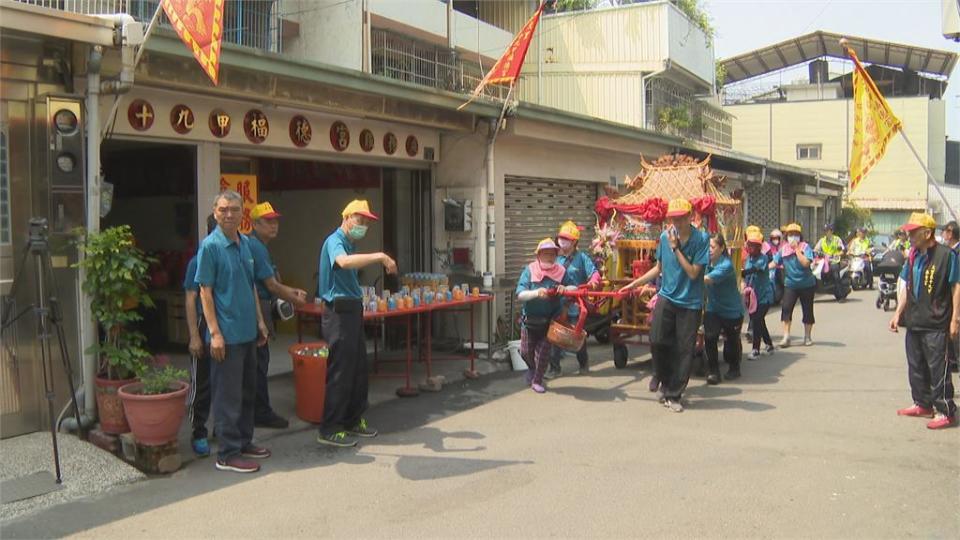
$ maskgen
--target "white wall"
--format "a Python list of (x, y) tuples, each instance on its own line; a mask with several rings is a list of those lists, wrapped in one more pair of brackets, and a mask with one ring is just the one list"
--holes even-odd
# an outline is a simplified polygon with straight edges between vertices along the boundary
[[(381, 26), (405, 33), (412, 31), (415, 37), (440, 44), (447, 43), (447, 9), (446, 4), (437, 0), (369, 0), (369, 9), (377, 26)], [(452, 32), (454, 47), (462, 51), (474, 53), (470, 60), (475, 61), (477, 51), (488, 58), (498, 58), (513, 39), (513, 34), (455, 10)]]
[(324, 63), (349, 69), (361, 70), (363, 65), (362, 4), (360, 0), (347, 1), (339, 0), (286, 0), (284, 6), (289, 14), (285, 17), (299, 23), (299, 36), (284, 42), (284, 54), (302, 60)]

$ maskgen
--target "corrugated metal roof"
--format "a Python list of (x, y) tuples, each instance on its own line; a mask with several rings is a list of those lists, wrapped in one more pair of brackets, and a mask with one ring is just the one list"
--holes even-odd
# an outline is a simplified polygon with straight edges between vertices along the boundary
[(926, 201), (918, 199), (875, 199), (853, 198), (858, 207), (881, 210), (908, 210), (921, 211), (926, 208)]
[(725, 59), (719, 60), (727, 72), (726, 83), (732, 83), (752, 78), (822, 57), (847, 58), (838, 40), (845, 37), (862, 62), (910, 70), (946, 78), (951, 74), (958, 60), (958, 53), (908, 45), (823, 31), (811, 33)]

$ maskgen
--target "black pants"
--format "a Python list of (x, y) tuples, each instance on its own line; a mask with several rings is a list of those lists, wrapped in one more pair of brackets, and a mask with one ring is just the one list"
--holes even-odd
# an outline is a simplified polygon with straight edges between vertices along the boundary
[(741, 318), (729, 319), (721, 317), (715, 313), (707, 312), (704, 317), (704, 327), (705, 353), (707, 358), (709, 373), (719, 375), (718, 348), (720, 334), (724, 336), (724, 348), (723, 352), (724, 360), (732, 371), (739, 371), (742, 348), (740, 340), (740, 335), (743, 319)]
[(815, 320), (813, 307), (816, 285), (802, 289), (785, 288), (782, 301), (781, 318), (781, 322), (788, 322), (792, 321), (792, 315), (798, 298), (801, 304), (803, 317), (802, 322), (805, 324), (814, 324)]
[[(560, 367), (560, 361), (565, 350), (557, 347), (553, 347), (550, 360), (550, 367), (558, 371)], [(587, 349), (586, 340), (580, 350), (576, 352), (576, 356), (578, 364), (581, 368), (587, 367), (589, 360)]]
[(339, 300), (335, 307), (328, 303), (322, 317), (322, 331), (329, 350), (325, 399), (323, 420), (319, 430), (322, 435), (327, 436), (357, 425), (368, 406), (368, 378), (366, 344), (364, 340), (363, 325), (362, 300)]
[(905, 338), (909, 380), (914, 403), (926, 408), (935, 408), (937, 412), (951, 417), (956, 415), (956, 405), (953, 400), (954, 390), (951, 373), (949, 372), (946, 360), (946, 345), (949, 334), (945, 331), (927, 331), (907, 330)]
[(687, 309), (677, 306), (661, 296), (657, 301), (650, 330), (651, 350), (654, 362), (655, 375), (661, 382), (664, 396), (668, 399), (679, 400), (688, 383), (696, 344), (697, 331), (700, 325), (701, 313), (700, 309)]
[(752, 340), (753, 350), (759, 350), (761, 341), (767, 345), (772, 347), (772, 341), (765, 321), (765, 317), (770, 307), (770, 304), (758, 304), (755, 312), (749, 316), (750, 323), (752, 328)]
[(207, 438), (208, 432), (206, 425), (209, 416), (211, 405), (210, 372), (211, 359), (209, 355), (209, 346), (205, 344), (202, 356), (192, 358), (193, 382), (192, 390), (193, 394), (189, 411), (192, 430), (192, 440)]
[(956, 369), (958, 365), (958, 352), (960, 352), (960, 339), (951, 340), (948, 333), (947, 338), (948, 339), (947, 346), (947, 351), (946, 356), (948, 364), (952, 369)]
[[(269, 342), (257, 348), (256, 352), (257, 362), (256, 392), (255, 411), (255, 421), (259, 422), (271, 419), (275, 414), (270, 404), (268, 381), (268, 376), (270, 360)], [(263, 318), (266, 325), (272, 332), (273, 326), (272, 310), (270, 309), (271, 303), (270, 299), (265, 299), (261, 298), (259, 301)]]
[(210, 361), (214, 421), (215, 431), (219, 439), (218, 458), (224, 460), (240, 453), (243, 448), (251, 444), (254, 430), (254, 410), (256, 375), (256, 344), (252, 341), (245, 343), (225, 346), (225, 358), (219, 362), (215, 360)]

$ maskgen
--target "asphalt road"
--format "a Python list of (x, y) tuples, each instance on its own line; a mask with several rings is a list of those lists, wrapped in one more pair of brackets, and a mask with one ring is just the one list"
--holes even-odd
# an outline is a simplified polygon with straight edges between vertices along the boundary
[[(381, 435), (355, 450), (337, 451), (317, 447), (312, 430), (288, 433), (267, 442), (275, 454), (255, 476), (216, 472), (210, 459), (195, 462), (172, 477), (142, 482), (98, 499), (68, 504), (4, 526), (4, 538), (74, 535), (99, 538), (290, 537), (672, 537), (805, 537), (809, 538), (960, 537), (960, 429), (929, 432), (921, 419), (897, 418), (895, 409), (910, 404), (902, 337), (884, 329), (888, 316), (873, 308), (874, 292), (855, 292), (846, 304), (818, 301), (814, 347), (793, 347), (744, 366), (741, 380), (709, 388), (701, 378), (690, 381), (688, 409), (679, 415), (665, 410), (647, 390), (648, 370), (646, 348), (631, 349), (637, 358), (624, 370), (613, 369), (609, 347), (591, 347), (597, 367), (589, 377), (565, 377), (550, 384), (548, 393), (540, 396), (523, 387), (521, 374), (499, 373), (452, 385), (440, 393), (385, 403), (369, 411), (370, 422), (381, 428)], [(769, 317), (775, 341), (780, 333), (775, 313)]]

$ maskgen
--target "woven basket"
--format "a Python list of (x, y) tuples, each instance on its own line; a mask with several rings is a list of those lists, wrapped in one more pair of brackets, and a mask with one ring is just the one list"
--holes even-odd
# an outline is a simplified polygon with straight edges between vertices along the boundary
[(578, 352), (583, 346), (587, 337), (587, 332), (584, 330), (579, 330), (560, 321), (554, 320), (549, 327), (547, 335), (547, 340), (556, 347), (572, 352)]

